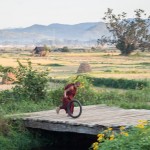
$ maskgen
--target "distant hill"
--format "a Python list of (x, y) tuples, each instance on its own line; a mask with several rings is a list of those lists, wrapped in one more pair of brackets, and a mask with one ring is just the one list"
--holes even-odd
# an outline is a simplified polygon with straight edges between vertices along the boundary
[(83, 41), (96, 40), (99, 38), (103, 35), (108, 35), (109, 33), (105, 25), (105, 23), (101, 22), (85, 22), (87, 23), (82, 23), (73, 25), (63, 24), (59, 24), (57, 23), (48, 25), (48, 26), (36, 24), (25, 28), (21, 28), (7, 29), (0, 30), (0, 44), (30, 44), (43, 43), (44, 45), (44, 41), (50, 43), (55, 40), (55, 42), (72, 41), (85, 42)]

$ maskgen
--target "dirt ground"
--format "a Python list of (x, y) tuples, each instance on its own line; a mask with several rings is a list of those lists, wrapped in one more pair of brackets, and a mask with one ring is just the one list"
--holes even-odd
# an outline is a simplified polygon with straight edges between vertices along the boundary
[(0, 91), (4, 90), (8, 90), (15, 86), (14, 84), (2, 84), (0, 81)]

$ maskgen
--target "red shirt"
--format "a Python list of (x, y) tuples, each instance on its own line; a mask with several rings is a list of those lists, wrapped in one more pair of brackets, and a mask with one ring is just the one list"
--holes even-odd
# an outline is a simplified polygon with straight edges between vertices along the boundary
[(73, 98), (75, 95), (77, 91), (77, 89), (74, 85), (73, 83), (69, 84), (65, 87), (65, 91), (66, 90), (72, 86), (74, 87), (72, 88), (68, 91), (67, 90), (66, 94), (69, 99), (73, 99)]

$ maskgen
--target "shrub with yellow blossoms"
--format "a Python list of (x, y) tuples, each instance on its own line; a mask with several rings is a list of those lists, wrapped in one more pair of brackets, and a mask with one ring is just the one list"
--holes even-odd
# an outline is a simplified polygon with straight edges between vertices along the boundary
[[(146, 150), (145, 149), (143, 149), (147, 146), (144, 145), (148, 145), (147, 143), (149, 143), (149, 145), (150, 148), (150, 126), (149, 121), (145, 120), (139, 120), (137, 125), (134, 127), (133, 127), (126, 129), (126, 127), (122, 126), (120, 127), (118, 131), (113, 130), (113, 128), (108, 128), (102, 132), (98, 134), (97, 135), (97, 140), (95, 143), (94, 142), (90, 148), (92, 150), (105, 150), (105, 149), (109, 150), (108, 147), (110, 148), (111, 146), (111, 150), (121, 150), (119, 149), (125, 150), (129, 148), (131, 144), (131, 148), (140, 149), (136, 147), (139, 145), (139, 141), (142, 142), (143, 142), (144, 148), (143, 148), (141, 143), (141, 146), (142, 150)], [(141, 139), (140, 141), (139, 137), (141, 137)], [(147, 140), (148, 140), (148, 142), (144, 142)], [(128, 142), (129, 142), (129, 144), (125, 143)], [(137, 142), (137, 144), (133, 144)], [(135, 142), (132, 141), (135, 140)], [(146, 136), (144, 137), (141, 136)], [(128, 141), (127, 139), (128, 137)], [(131, 141), (130, 139), (131, 137)], [(119, 146), (120, 144), (120, 148)], [(105, 144), (106, 143), (108, 144)], [(126, 147), (128, 148), (125, 148)]]
[(97, 136), (97, 142), (93, 143), (91, 147), (92, 150), (98, 150), (98, 148), (102, 145), (99, 145), (107, 140), (110, 140), (111, 141), (115, 139), (116, 133), (116, 132), (112, 130), (114, 129), (110, 127), (108, 128), (106, 129), (108, 130), (104, 130), (101, 134), (100, 132)]
[(139, 120), (138, 123), (139, 124), (135, 127), (140, 128), (144, 128), (147, 124), (148, 126), (148, 121), (146, 120)]

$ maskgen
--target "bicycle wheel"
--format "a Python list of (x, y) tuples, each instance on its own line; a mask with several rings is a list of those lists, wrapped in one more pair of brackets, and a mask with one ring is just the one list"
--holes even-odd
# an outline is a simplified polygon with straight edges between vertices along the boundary
[[(81, 103), (77, 100), (73, 99), (75, 100), (70, 101), (67, 107), (67, 109), (68, 115), (72, 117), (73, 118), (77, 118), (81, 115), (82, 111), (82, 107)], [(73, 112), (72, 114), (72, 110), (73, 108)]]

